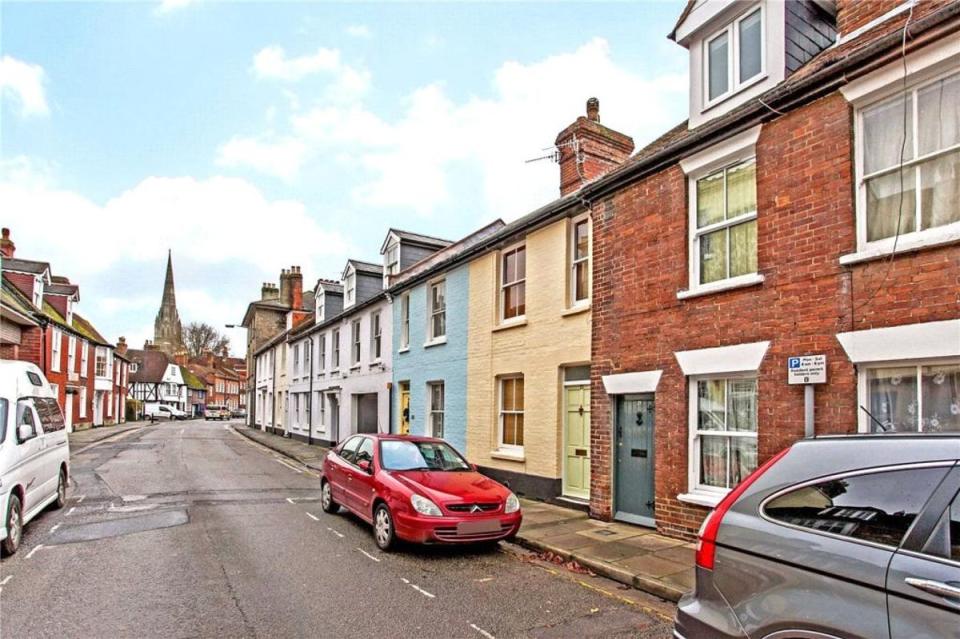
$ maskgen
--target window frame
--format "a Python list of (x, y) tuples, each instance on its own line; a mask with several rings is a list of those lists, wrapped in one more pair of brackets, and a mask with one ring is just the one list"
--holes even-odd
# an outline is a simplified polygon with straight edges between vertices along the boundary
[[(706, 111), (729, 98), (762, 81), (767, 78), (766, 51), (767, 46), (766, 11), (762, 3), (758, 3), (745, 10), (725, 25), (703, 38), (701, 66), (702, 72), (702, 112)], [(759, 10), (760, 16), (760, 69), (758, 73), (745, 81), (739, 78), (740, 56), (740, 24)], [(723, 35), (727, 35), (727, 90), (711, 99), (709, 92), (710, 62), (709, 44)]]
[(78, 409), (78, 418), (81, 419), (86, 418), (87, 414), (87, 390), (86, 386), (79, 386), (78, 397), (79, 404)]
[(355, 303), (356, 297), (356, 271), (349, 273), (345, 279), (344, 286), (344, 306), (351, 306)]
[[(505, 414), (520, 415), (524, 418), (523, 430), (525, 443), (525, 410), (526, 406), (525, 397), (526, 386), (525, 377), (522, 373), (500, 375), (496, 378), (497, 388), (497, 412), (498, 431), (497, 450), (522, 455), (524, 451), (524, 445), (508, 444), (504, 442), (504, 418)], [(504, 384), (508, 381), (517, 379), (524, 380), (523, 405), (523, 410), (518, 411), (514, 410), (508, 411), (504, 411)]]
[[(81, 377), (86, 378), (88, 375), (89, 351), (89, 342), (82, 340), (80, 363), (81, 368), (79, 373)], [(135, 368), (133, 372), (137, 372)]]
[(370, 357), (371, 363), (377, 363), (381, 361), (382, 357), (382, 316), (381, 311), (375, 311), (370, 314)]
[[(688, 445), (687, 449), (688, 459), (688, 495), (698, 496), (719, 500), (734, 488), (723, 488), (702, 484), (700, 473), (700, 437), (704, 435), (713, 436), (720, 435), (732, 437), (749, 437), (758, 442), (760, 415), (759, 403), (760, 397), (760, 376), (758, 371), (727, 373), (722, 372), (687, 376), (688, 390)], [(726, 381), (752, 379), (757, 383), (757, 402), (756, 431), (701, 431), (698, 427), (698, 386), (700, 381), (715, 380), (722, 380)], [(725, 387), (725, 403), (727, 391)], [(725, 405), (725, 421), (727, 409)]]
[[(385, 253), (385, 262), (386, 268), (385, 272), (388, 276), (397, 275), (400, 271), (400, 260), (401, 244), (399, 241), (395, 241), (387, 246)], [(396, 250), (395, 260), (391, 261), (391, 251)]]
[[(571, 218), (568, 233), (568, 299), (568, 308), (574, 308), (590, 305), (592, 297), (592, 224), (591, 215), (587, 212)], [(587, 233), (587, 253), (585, 257), (577, 258), (576, 233), (577, 226), (586, 223)], [(577, 283), (577, 267), (581, 264), (586, 264), (587, 274), (587, 296), (578, 300), (576, 291)]]
[[(435, 381), (427, 382), (428, 414), (428, 436), (439, 438), (443, 438), (445, 433), (445, 384), (444, 380), (437, 380)], [(434, 391), (439, 388), (440, 402), (439, 408), (434, 403)], [(439, 418), (440, 429), (440, 433), (437, 435), (437, 418)]]
[(869, 434), (873, 432), (871, 427), (874, 423), (873, 419), (860, 407), (864, 406), (869, 407), (869, 401), (868, 374), (870, 370), (888, 368), (915, 368), (917, 385), (917, 401), (918, 431), (898, 431), (920, 434), (930, 431), (919, 430), (922, 426), (923, 405), (922, 370), (924, 366), (960, 365), (960, 358), (954, 357), (934, 358), (891, 360), (863, 363), (857, 366), (857, 432)]
[(340, 329), (338, 327), (332, 331), (332, 347), (331, 372), (338, 372), (340, 367)]
[(51, 332), (51, 342), (50, 351), (51, 355), (50, 368), (52, 372), (61, 372), (62, 339), (63, 333), (61, 329), (54, 327)]
[(317, 336), (318, 347), (317, 364), (318, 362), (317, 374), (323, 374), (326, 369), (326, 333), (323, 333)]
[(350, 364), (351, 368), (360, 366), (362, 357), (362, 334), (361, 319), (356, 319), (351, 321), (351, 359)]
[(72, 373), (77, 372), (76, 369), (77, 360), (76, 356), (77, 342), (77, 336), (70, 334), (68, 337), (68, 357), (67, 372)]
[[(526, 250), (526, 239), (503, 248), (498, 252), (498, 263), (497, 272), (499, 303), (498, 318), (500, 324), (522, 323), (526, 318), (526, 289), (525, 284), (527, 279)], [(511, 317), (506, 317), (506, 308), (505, 303), (506, 293), (506, 289), (520, 284), (524, 284), (524, 301), (523, 299), (524, 312)], [(524, 259), (524, 277), (505, 284), (506, 269), (504, 267), (505, 260), (508, 254), (519, 251), (523, 249)]]
[[(855, 105), (854, 114), (854, 172), (856, 219), (857, 253), (891, 254), (896, 242), (898, 251), (907, 251), (913, 244), (936, 243), (942, 239), (952, 239), (960, 234), (960, 221), (922, 230), (922, 200), (921, 175), (919, 171), (914, 171), (914, 232), (899, 232), (899, 239), (895, 236), (869, 241), (867, 237), (867, 181), (879, 177), (896, 174), (901, 168), (900, 164), (865, 175), (864, 170), (865, 158), (864, 113), (903, 94), (903, 84), (900, 79), (879, 94)], [(919, 143), (918, 128), (919, 110), (917, 96), (921, 90), (935, 83), (960, 73), (955, 67), (941, 70), (931, 75), (922, 73), (907, 80), (911, 104), (910, 125), (913, 139), (912, 159), (903, 161), (902, 170), (912, 169), (926, 162), (960, 151), (960, 143), (919, 157)]]
[(404, 293), (400, 299), (400, 345), (399, 352), (404, 352), (409, 350), (410, 342), (410, 293)]
[[(445, 342), (447, 337), (446, 322), (446, 278), (441, 278), (429, 282), (426, 287), (427, 307), (427, 325), (426, 329), (427, 339), (426, 345), (431, 345)], [(434, 289), (441, 288), (443, 300), (443, 306), (441, 310), (434, 307)], [(443, 325), (444, 329), (442, 334), (434, 334), (434, 319), (437, 317), (442, 317)]]
[(757, 271), (730, 277), (730, 253), (728, 240), (726, 255), (726, 269), (727, 277), (707, 283), (700, 283), (701, 276), (700, 257), (701, 257), (700, 238), (705, 235), (753, 221), (758, 222), (759, 204), (759, 192), (754, 210), (731, 219), (726, 219), (698, 228), (697, 223), (697, 185), (699, 181), (719, 172), (723, 171), (723, 195), (725, 216), (727, 204), (727, 171), (733, 167), (751, 161), (758, 167), (756, 145), (751, 145), (725, 157), (720, 161), (714, 162), (690, 172), (687, 176), (688, 188), (688, 237), (689, 271), (688, 294), (716, 289), (724, 289), (758, 281), (760, 274), (759, 251), (759, 224), (757, 231)]

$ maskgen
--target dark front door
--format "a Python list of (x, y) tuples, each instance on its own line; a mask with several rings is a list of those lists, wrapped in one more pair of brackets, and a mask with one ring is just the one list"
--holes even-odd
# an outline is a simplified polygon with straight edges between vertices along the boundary
[(614, 489), (616, 518), (629, 522), (650, 525), (654, 523), (654, 403), (653, 396), (624, 396), (618, 399), (615, 426), (616, 464), (615, 485)]

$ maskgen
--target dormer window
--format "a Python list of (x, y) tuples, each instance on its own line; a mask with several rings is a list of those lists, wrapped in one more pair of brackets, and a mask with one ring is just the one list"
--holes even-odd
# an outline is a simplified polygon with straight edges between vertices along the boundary
[(724, 29), (707, 40), (706, 47), (705, 74), (707, 99), (705, 106), (709, 106), (759, 80), (763, 74), (763, 17), (761, 8), (756, 8), (727, 25)]
[(320, 322), (324, 320), (324, 296), (322, 292), (316, 296), (315, 304), (316, 302), (315, 314), (316, 312), (316, 321)]
[(35, 279), (33, 290), (33, 303), (36, 308), (42, 308), (43, 292), (43, 278), (38, 275)]
[(400, 269), (400, 243), (393, 243), (387, 248), (386, 255), (386, 275), (393, 275), (399, 273)]
[(355, 298), (356, 277), (355, 272), (351, 272), (347, 277), (345, 281), (345, 305), (349, 306), (354, 304)]

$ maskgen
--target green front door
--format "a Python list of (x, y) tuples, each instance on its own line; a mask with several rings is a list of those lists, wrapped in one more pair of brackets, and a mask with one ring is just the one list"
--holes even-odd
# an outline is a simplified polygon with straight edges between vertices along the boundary
[(563, 491), (564, 495), (581, 499), (589, 499), (590, 491), (590, 385), (564, 386), (565, 404), (565, 433), (564, 446), (565, 450)]

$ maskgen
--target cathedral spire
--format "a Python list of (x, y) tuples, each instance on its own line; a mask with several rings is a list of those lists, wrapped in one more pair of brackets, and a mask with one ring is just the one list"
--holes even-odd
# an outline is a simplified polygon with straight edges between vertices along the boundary
[(176, 305), (174, 282), (172, 264), (172, 250), (168, 248), (168, 256), (162, 301), (162, 307), (171, 307), (175, 309)]
[(155, 320), (154, 331), (154, 344), (169, 355), (174, 356), (183, 350), (182, 327), (176, 306), (175, 289), (172, 264), (172, 251), (168, 249), (168, 257), (161, 305)]

